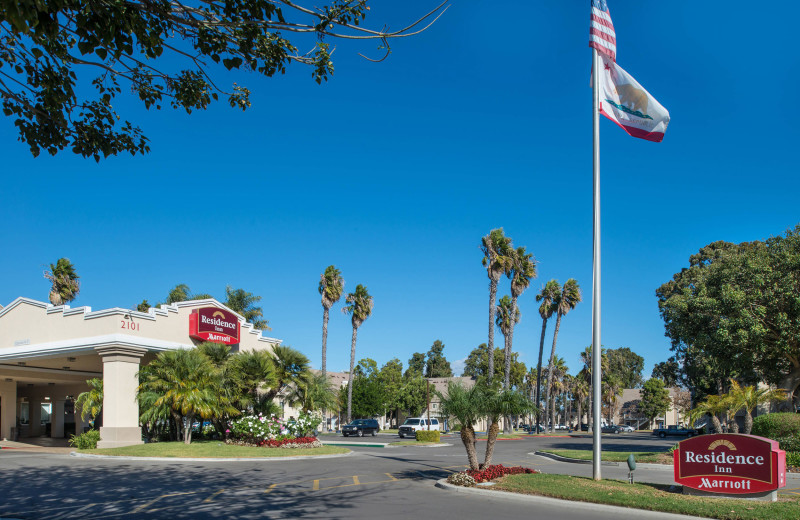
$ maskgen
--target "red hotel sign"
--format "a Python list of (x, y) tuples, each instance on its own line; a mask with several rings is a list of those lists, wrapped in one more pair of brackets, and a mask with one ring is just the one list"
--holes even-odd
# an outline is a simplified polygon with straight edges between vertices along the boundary
[(729, 494), (747, 494), (773, 491), (786, 485), (785, 451), (779, 449), (778, 442), (757, 436), (733, 434), (712, 434), (690, 438), (679, 443), (678, 447), (674, 452), (674, 476), (677, 483), (702, 491)]
[(206, 307), (193, 310), (190, 316), (190, 337), (201, 340), (230, 345), (239, 344), (240, 328), (240, 324), (237, 316), (231, 312), (214, 307)]

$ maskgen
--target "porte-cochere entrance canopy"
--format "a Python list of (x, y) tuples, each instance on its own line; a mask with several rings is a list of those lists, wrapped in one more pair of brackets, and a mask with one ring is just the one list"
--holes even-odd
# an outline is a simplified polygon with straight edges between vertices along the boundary
[(235, 351), (270, 350), (282, 341), (264, 336), (241, 316), (214, 299), (195, 300), (166, 305), (143, 312), (120, 308), (93, 311), (90, 307), (57, 306), (25, 298), (18, 298), (0, 310), (0, 440), (40, 436), (67, 437), (88, 427), (74, 411), (74, 399), (89, 388), (85, 381), (92, 378), (103, 378), (104, 390), (100, 448), (142, 443), (136, 398), (137, 374), (141, 365), (149, 363), (159, 351), (190, 348), (205, 339), (230, 344)]

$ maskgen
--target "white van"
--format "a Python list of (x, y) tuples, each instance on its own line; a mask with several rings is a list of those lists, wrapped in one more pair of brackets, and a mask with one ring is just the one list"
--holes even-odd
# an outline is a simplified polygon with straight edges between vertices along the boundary
[(416, 432), (421, 430), (440, 431), (440, 425), (438, 419), (434, 418), (430, 418), (430, 427), (428, 427), (428, 419), (423, 417), (418, 418), (408, 418), (399, 429), (399, 437), (404, 438), (407, 436), (414, 437)]

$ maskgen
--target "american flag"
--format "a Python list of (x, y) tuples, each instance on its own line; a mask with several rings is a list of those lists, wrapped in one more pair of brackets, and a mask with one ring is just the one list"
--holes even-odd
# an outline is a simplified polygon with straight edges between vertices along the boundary
[(590, 46), (609, 57), (612, 61), (616, 62), (616, 41), (615, 32), (608, 8), (606, 0), (592, 0), (590, 31)]

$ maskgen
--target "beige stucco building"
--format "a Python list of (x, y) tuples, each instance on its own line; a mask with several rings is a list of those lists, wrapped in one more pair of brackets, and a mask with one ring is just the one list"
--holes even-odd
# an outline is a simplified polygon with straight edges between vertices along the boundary
[(196, 321), (205, 312), (221, 318), (223, 326), (236, 325), (237, 336), (231, 348), (236, 351), (269, 350), (282, 341), (263, 335), (243, 318), (214, 299), (188, 301), (152, 308), (146, 313), (116, 307), (95, 312), (89, 307), (57, 306), (25, 298), (18, 298), (0, 310), (0, 440), (40, 436), (64, 437), (87, 426), (74, 411), (74, 399), (88, 388), (85, 380), (102, 377), (104, 386), (100, 448), (142, 443), (136, 394), (139, 368), (150, 361), (161, 351), (191, 348), (199, 342), (197, 328), (191, 329), (190, 321)]

